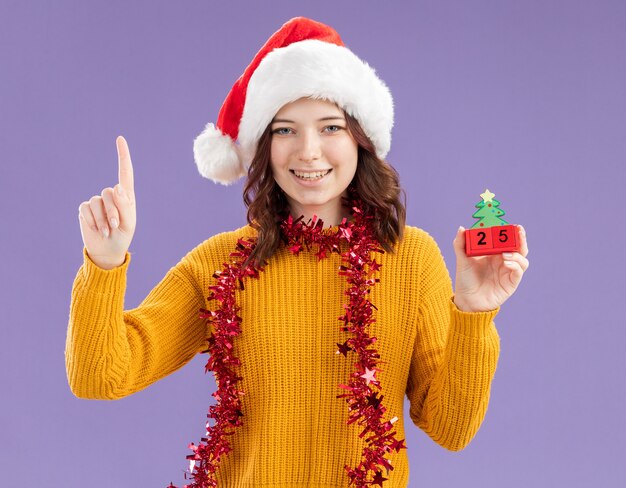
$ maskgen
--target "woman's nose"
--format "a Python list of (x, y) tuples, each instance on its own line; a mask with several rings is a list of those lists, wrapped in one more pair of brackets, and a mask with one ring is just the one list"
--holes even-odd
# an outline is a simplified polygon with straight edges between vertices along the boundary
[(319, 136), (316, 131), (303, 131), (300, 140), (299, 155), (299, 159), (305, 162), (309, 162), (320, 158), (321, 154), (321, 144)]

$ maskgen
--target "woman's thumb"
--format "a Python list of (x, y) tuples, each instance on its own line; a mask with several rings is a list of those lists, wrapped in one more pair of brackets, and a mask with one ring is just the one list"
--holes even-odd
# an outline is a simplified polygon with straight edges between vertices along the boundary
[(453, 242), (453, 246), (457, 254), (466, 252), (465, 251), (465, 229), (463, 226), (459, 226), (455, 238)]

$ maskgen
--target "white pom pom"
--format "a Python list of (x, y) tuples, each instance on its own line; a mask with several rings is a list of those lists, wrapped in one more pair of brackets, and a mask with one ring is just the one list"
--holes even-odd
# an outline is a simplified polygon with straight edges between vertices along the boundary
[(204, 177), (225, 185), (231, 184), (247, 174), (237, 147), (231, 138), (227, 135), (222, 134), (220, 130), (215, 127), (213, 123), (208, 123), (202, 133), (198, 135), (194, 141), (193, 151), (195, 160), (199, 173)]

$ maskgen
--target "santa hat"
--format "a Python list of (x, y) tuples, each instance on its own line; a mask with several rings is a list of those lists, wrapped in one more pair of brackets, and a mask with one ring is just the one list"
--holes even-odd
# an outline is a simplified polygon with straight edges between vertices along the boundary
[(246, 174), (256, 150), (258, 140), (277, 112), (286, 104), (303, 97), (325, 99), (335, 103), (356, 119), (372, 142), (379, 157), (384, 159), (390, 148), (393, 119), (393, 100), (389, 89), (370, 66), (355, 55), (344, 45), (337, 32), (329, 26), (304, 17), (297, 17), (288, 21), (270, 37), (232, 87), (221, 107), (216, 125), (208, 123), (203, 131), (194, 141), (194, 159), (201, 175), (218, 183), (231, 184)]

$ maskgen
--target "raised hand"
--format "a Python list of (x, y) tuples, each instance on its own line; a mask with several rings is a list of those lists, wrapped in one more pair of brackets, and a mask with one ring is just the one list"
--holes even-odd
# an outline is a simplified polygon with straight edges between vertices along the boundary
[(528, 249), (526, 233), (522, 226), (518, 226), (518, 233), (521, 244), (520, 252), (498, 254), (485, 256), (467, 257), (465, 251), (464, 227), (460, 227), (453, 243), (457, 261), (454, 302), (461, 311), (476, 312), (493, 310), (504, 303), (515, 291), (520, 283), (524, 273), (529, 268)]
[(118, 156), (118, 183), (114, 188), (108, 187), (103, 189), (100, 195), (93, 195), (89, 201), (82, 202), (79, 207), (79, 219), (82, 238), (88, 255), (95, 264), (104, 269), (111, 269), (122, 264), (133, 237), (136, 226), (136, 207), (133, 170), (130, 154), (126, 140), (122, 136), (118, 136), (116, 140)]

